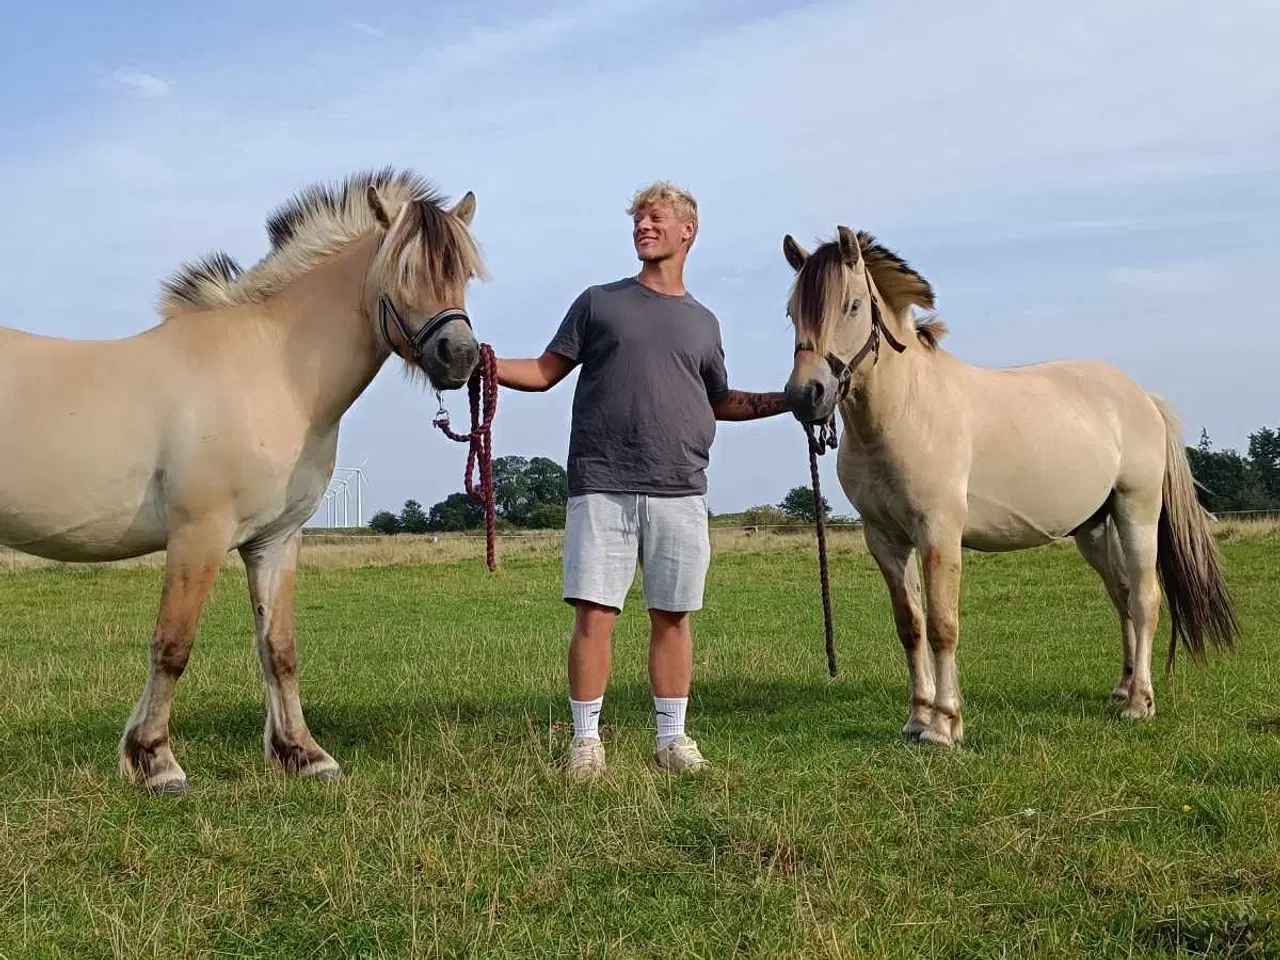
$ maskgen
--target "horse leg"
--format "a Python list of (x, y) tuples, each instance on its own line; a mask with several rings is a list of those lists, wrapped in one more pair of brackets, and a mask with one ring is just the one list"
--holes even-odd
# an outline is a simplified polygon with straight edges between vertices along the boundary
[(1134, 720), (1152, 717), (1155, 713), (1154, 692), (1151, 676), (1153, 645), (1161, 600), (1157, 575), (1158, 520), (1160, 509), (1160, 489), (1157, 484), (1153, 502), (1146, 503), (1136, 495), (1117, 500), (1115, 520), (1129, 588), (1128, 608), (1134, 631), (1134, 671), (1127, 698), (1128, 704), (1122, 714), (1123, 719)]
[(926, 644), (924, 618), (921, 606), (919, 577), (912, 545), (892, 542), (872, 526), (864, 526), (864, 538), (889, 590), (896, 629), (906, 655), (911, 689), (909, 718), (902, 731), (904, 736), (915, 740), (929, 726), (932, 718), (935, 687), (932, 659)]
[(1101, 578), (1120, 619), (1122, 639), (1122, 670), (1120, 678), (1111, 694), (1113, 700), (1128, 700), (1130, 690), (1136, 653), (1136, 639), (1133, 619), (1129, 609), (1129, 585), (1122, 551), (1115, 522), (1105, 517), (1099, 521), (1081, 529), (1075, 535), (1075, 540), (1082, 555)]
[(958, 537), (953, 540), (935, 540), (921, 547), (925, 572), (925, 588), (928, 602), (927, 633), (934, 660), (936, 690), (931, 721), (927, 729), (920, 734), (920, 741), (946, 746), (960, 743), (963, 739), (962, 698), (959, 687), (956, 654), (959, 636), (959, 597), (962, 563), (962, 548)]
[(240, 552), (246, 566), (250, 599), (255, 620), (256, 642), (263, 673), (267, 704), (267, 714), (264, 732), (264, 754), (269, 762), (275, 762), (286, 772), (323, 781), (336, 781), (342, 778), (339, 764), (319, 746), (308, 729), (302, 710), (298, 685), (293, 609), (293, 599), (300, 532), (295, 532), (284, 539), (242, 547)]
[(150, 793), (183, 794), (188, 788), (186, 775), (174, 757), (169, 740), (169, 719), (176, 686), (188, 662), (202, 610), (230, 543), (224, 530), (208, 526), (176, 532), (169, 541), (159, 611), (150, 646), (149, 677), (122, 735), (119, 747), (121, 774)]

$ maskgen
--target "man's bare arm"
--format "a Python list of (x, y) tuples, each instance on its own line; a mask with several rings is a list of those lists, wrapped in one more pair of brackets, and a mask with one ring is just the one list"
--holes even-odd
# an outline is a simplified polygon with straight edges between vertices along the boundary
[(566, 377), (575, 365), (574, 361), (554, 352), (548, 351), (535, 359), (500, 359), (496, 361), (498, 382), (501, 386), (523, 392), (540, 392), (548, 390)]
[(775, 416), (789, 411), (783, 392), (756, 393), (734, 390), (730, 390), (714, 408), (715, 418), (722, 421), (748, 421)]

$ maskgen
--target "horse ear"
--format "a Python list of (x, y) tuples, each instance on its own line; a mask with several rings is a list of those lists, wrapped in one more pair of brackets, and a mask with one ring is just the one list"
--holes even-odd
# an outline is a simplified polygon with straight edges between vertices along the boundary
[(374, 186), (371, 184), (367, 186), (367, 200), (375, 219), (383, 229), (389, 229), (391, 225), (391, 221)]
[(840, 225), (837, 229), (839, 247), (844, 263), (851, 267), (857, 266), (862, 260), (862, 253), (855, 233), (848, 226)]
[(451, 213), (465, 224), (469, 226), (474, 216), (476, 205), (476, 199), (475, 194), (469, 190), (453, 209)]
[(809, 255), (794, 239), (791, 235), (787, 234), (784, 238), (783, 245), (784, 257), (797, 273), (801, 270)]

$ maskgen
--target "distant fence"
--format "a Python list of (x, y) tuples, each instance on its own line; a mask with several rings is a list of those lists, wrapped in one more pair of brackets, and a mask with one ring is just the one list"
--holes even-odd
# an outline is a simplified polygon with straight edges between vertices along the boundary
[[(710, 528), (712, 532), (735, 532), (747, 535), (763, 533), (788, 534), (813, 533), (813, 524), (799, 523), (769, 524), (718, 524), (713, 518)], [(381, 536), (378, 532), (366, 527), (345, 527), (329, 528), (309, 527), (304, 530), (304, 535), (310, 538), (336, 539)], [(1280, 521), (1280, 510), (1243, 510), (1218, 512), (1210, 515), (1216, 522), (1239, 521)], [(559, 528), (532, 529), (520, 528), (499, 528), (498, 536), (505, 539), (534, 538), (557, 536), (564, 532)], [(404, 537), (441, 536), (472, 538), (485, 536), (483, 528), (463, 531), (429, 532), (422, 534), (395, 534)], [(860, 530), (864, 524), (858, 519), (839, 518), (826, 520), (827, 530)]]

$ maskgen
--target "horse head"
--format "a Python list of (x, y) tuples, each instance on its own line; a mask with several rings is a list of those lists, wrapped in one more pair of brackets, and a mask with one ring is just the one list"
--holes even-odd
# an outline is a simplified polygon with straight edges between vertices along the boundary
[(479, 362), (480, 346), (471, 326), (465, 303), (467, 285), (472, 278), (483, 275), (481, 259), (469, 229), (477, 201), (470, 191), (449, 210), (430, 199), (409, 199), (391, 216), (374, 184), (368, 184), (366, 195), (371, 211), (383, 233), (371, 265), (366, 288), (376, 295), (368, 306), (386, 346), (413, 368), (420, 370), (437, 390), (456, 389), (467, 383)]

